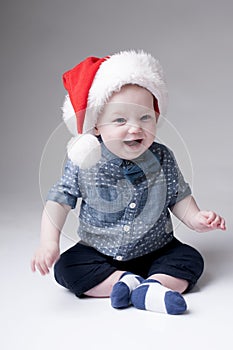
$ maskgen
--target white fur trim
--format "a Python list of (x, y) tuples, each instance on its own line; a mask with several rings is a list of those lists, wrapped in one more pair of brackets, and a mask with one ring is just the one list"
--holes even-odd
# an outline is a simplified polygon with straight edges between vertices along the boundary
[(75, 136), (78, 134), (77, 129), (76, 117), (75, 112), (72, 105), (68, 94), (67, 94), (64, 101), (62, 109), (62, 113), (63, 119), (70, 133), (74, 136)]
[[(132, 50), (133, 51), (124, 51), (111, 56), (101, 64), (96, 74), (88, 95), (88, 108), (95, 108), (98, 114), (109, 99), (113, 93), (120, 90), (122, 86), (129, 84), (136, 84), (147, 89), (157, 98), (160, 114), (165, 115), (167, 108), (167, 88), (162, 68), (158, 60), (157, 60), (152, 56), (142, 51), (137, 52)], [(88, 128), (86, 128), (86, 121), (85, 119), (83, 128), (84, 132), (90, 129), (90, 120), (89, 123)]]
[[(114, 92), (120, 90), (122, 86), (129, 84), (136, 84), (147, 89), (157, 98), (160, 114), (165, 115), (167, 108), (167, 88), (162, 68), (158, 60), (149, 54), (142, 51), (137, 52), (133, 50), (131, 51), (125, 51), (112, 55), (101, 64), (96, 74), (89, 92), (87, 108), (87, 113), (84, 121), (83, 132), (93, 134), (93, 129), (96, 123), (98, 114)], [(69, 96), (67, 95), (62, 109), (63, 113), (63, 118), (69, 130), (73, 135), (77, 135), (76, 118)]]
[(67, 146), (67, 150), (68, 156), (74, 164), (79, 166), (80, 168), (85, 169), (89, 168), (93, 166), (100, 160), (101, 156), (101, 147), (99, 142), (97, 138), (93, 135), (89, 134), (84, 134), (86, 135), (79, 135), (75, 137), (72, 138), (69, 142)]
[[(71, 102), (70, 99), (69, 95), (66, 95), (64, 103), (62, 109), (62, 113), (63, 119), (69, 131), (73, 136), (77, 136), (78, 135), (77, 126), (76, 116)], [(93, 136), (94, 132), (94, 125), (95, 127), (97, 121), (98, 111), (96, 111), (96, 108), (87, 108), (85, 112), (85, 133), (92, 134)]]

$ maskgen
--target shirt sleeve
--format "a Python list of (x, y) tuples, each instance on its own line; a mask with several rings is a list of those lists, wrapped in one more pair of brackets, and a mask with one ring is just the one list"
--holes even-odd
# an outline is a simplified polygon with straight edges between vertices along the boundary
[(189, 185), (185, 180), (183, 175), (180, 169), (173, 153), (170, 149), (169, 151), (173, 168), (173, 172), (172, 170), (173, 175), (172, 194), (171, 199), (169, 205), (169, 207), (173, 207), (175, 204), (191, 194), (191, 189)]
[(78, 182), (78, 170), (79, 168), (73, 164), (70, 160), (68, 160), (65, 166), (63, 174), (60, 180), (54, 185), (52, 187), (48, 193), (46, 200), (49, 200), (54, 201), (61, 204), (65, 204), (69, 206), (73, 209), (75, 208), (77, 202), (77, 198), (81, 196), (79, 187)]

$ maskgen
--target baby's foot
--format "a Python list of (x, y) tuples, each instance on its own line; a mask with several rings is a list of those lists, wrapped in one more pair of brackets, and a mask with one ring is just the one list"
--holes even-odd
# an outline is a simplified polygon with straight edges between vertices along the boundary
[(140, 285), (140, 283), (144, 281), (145, 280), (141, 277), (137, 275), (133, 274), (129, 272), (124, 272), (119, 281), (113, 286), (112, 292), (110, 297), (111, 299), (111, 303), (112, 307), (117, 308), (125, 308), (129, 306), (130, 305), (130, 301), (131, 293), (136, 287)]
[(180, 293), (170, 290), (162, 285), (157, 281), (150, 279), (146, 280), (135, 289), (132, 292), (131, 297), (131, 301), (134, 306), (139, 309), (150, 310), (150, 311), (161, 312), (175, 315), (184, 313), (186, 311), (187, 307), (186, 303), (183, 297)]

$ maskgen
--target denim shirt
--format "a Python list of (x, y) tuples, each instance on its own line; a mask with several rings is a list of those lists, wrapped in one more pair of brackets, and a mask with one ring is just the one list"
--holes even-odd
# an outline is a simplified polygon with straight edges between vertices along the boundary
[(190, 186), (185, 182), (172, 152), (164, 145), (154, 142), (146, 152), (132, 161), (123, 160), (112, 154), (101, 142), (102, 152), (101, 160), (93, 167), (83, 170), (68, 160), (65, 166), (63, 175), (58, 183), (53, 186), (48, 194), (47, 199), (75, 208), (78, 197), (82, 197), (79, 219), (78, 235), (83, 243), (93, 247), (102, 253), (113, 257), (118, 260), (127, 260), (141, 256), (163, 247), (173, 239), (173, 228), (169, 210), (179, 201), (191, 194)]

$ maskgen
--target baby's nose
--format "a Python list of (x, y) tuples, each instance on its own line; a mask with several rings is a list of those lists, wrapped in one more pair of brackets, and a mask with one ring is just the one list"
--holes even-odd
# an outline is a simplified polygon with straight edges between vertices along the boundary
[(128, 132), (131, 133), (138, 133), (142, 132), (142, 129), (140, 124), (138, 124), (134, 123), (136, 124), (131, 124), (129, 127)]

